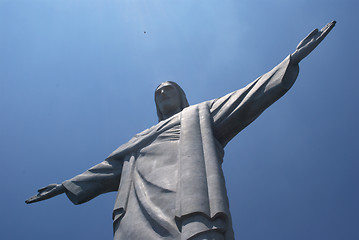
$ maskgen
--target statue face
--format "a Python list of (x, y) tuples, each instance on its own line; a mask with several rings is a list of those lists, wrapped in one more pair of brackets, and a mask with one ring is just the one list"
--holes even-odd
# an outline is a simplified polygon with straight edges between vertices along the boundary
[(168, 116), (172, 115), (181, 111), (181, 104), (180, 95), (178, 91), (175, 86), (174, 86), (170, 83), (166, 82), (162, 84), (161, 84), (157, 90), (156, 91), (155, 96), (155, 100), (160, 111), (164, 116)]

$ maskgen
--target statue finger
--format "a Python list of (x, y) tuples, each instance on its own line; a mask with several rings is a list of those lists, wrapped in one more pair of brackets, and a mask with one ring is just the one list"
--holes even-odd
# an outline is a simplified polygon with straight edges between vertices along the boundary
[(48, 185), (47, 187), (45, 187), (38, 189), (39, 194), (40, 193), (45, 191), (49, 189)]
[(32, 197), (28, 198), (26, 201), (25, 199), (25, 203), (29, 204), (30, 203), (32, 202)]
[(333, 21), (329, 23), (324, 26), (321, 30), (321, 32), (323, 32), (327, 30), (327, 29), (331, 29), (329, 31), (335, 26), (336, 22), (337, 21)]
[(41, 200), (41, 196), (39, 195), (35, 195), (31, 197), (24, 202), (28, 204), (36, 202)]
[(320, 42), (325, 38), (334, 27), (336, 23), (336, 21), (331, 21), (333, 22), (329, 23), (324, 27), (323, 28), (321, 31), (322, 32), (320, 36), (318, 37), (317, 41)]
[(47, 190), (50, 189), (54, 188), (57, 184), (51, 184), (47, 186), (39, 189), (38, 190), (39, 193)]

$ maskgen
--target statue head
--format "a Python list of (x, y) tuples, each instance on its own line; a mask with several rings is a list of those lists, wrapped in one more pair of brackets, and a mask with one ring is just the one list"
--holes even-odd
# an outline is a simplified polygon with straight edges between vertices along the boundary
[(181, 111), (185, 108), (189, 106), (186, 96), (183, 90), (177, 83), (171, 81), (167, 81), (162, 83), (156, 88), (155, 93), (155, 101), (157, 110), (158, 120), (161, 121), (168, 118)]

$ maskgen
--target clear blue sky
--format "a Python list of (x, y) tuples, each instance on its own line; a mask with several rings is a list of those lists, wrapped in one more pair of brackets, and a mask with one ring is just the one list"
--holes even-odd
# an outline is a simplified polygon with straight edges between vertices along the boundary
[(112, 239), (112, 210), (116, 193), (105, 194), (83, 205), (75, 206), (64, 195), (37, 204), (27, 205), (23, 201), (35, 193), (37, 189), (51, 183), (59, 183), (80, 173), (101, 161), (116, 148), (137, 133), (155, 124), (157, 120), (153, 97), (154, 88), (163, 81), (170, 80), (178, 82), (184, 89), (191, 104), (219, 97), (244, 86), (273, 67), (293, 51), (300, 40), (316, 27), (320, 28), (332, 20), (337, 20), (337, 26), (315, 51), (300, 64), (301, 71), (296, 83), (290, 91), (227, 145), (223, 168), (225, 173), (236, 240), (318, 240), (359, 239), (359, 156), (358, 138), (359, 107), (357, 67), (359, 52), (358, 13), (359, 5), (356, 0), (295, 0), (115, 0), (0, 0), (0, 102), (1, 210), (1, 239), (76, 240)]

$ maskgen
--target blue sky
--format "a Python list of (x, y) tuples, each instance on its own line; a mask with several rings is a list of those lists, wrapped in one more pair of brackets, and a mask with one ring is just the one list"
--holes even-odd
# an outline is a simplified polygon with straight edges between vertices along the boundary
[(284, 59), (309, 32), (337, 19), (337, 26), (315, 51), (299, 65), (301, 70), (297, 81), (291, 90), (227, 145), (223, 168), (225, 174), (236, 239), (246, 240), (359, 239), (359, 171), (358, 124), (359, 120), (357, 67), (359, 52), (357, 1), (307, 0), (288, 1), (282, 0), (172, 0), (97, 0), (0, 0), (0, 152), (2, 160), (1, 189), (1, 234), (4, 239), (112, 239), (112, 222), (111, 215), (116, 193), (105, 194), (83, 205), (75, 206), (64, 195), (37, 204), (27, 205), (23, 201), (35, 193), (37, 189), (51, 183), (59, 183), (80, 173), (103, 160), (110, 153), (137, 133), (155, 124), (157, 120), (153, 96), (154, 89), (160, 83), (167, 80), (175, 81), (183, 87), (191, 104), (219, 97), (244, 86), (269, 70)]

